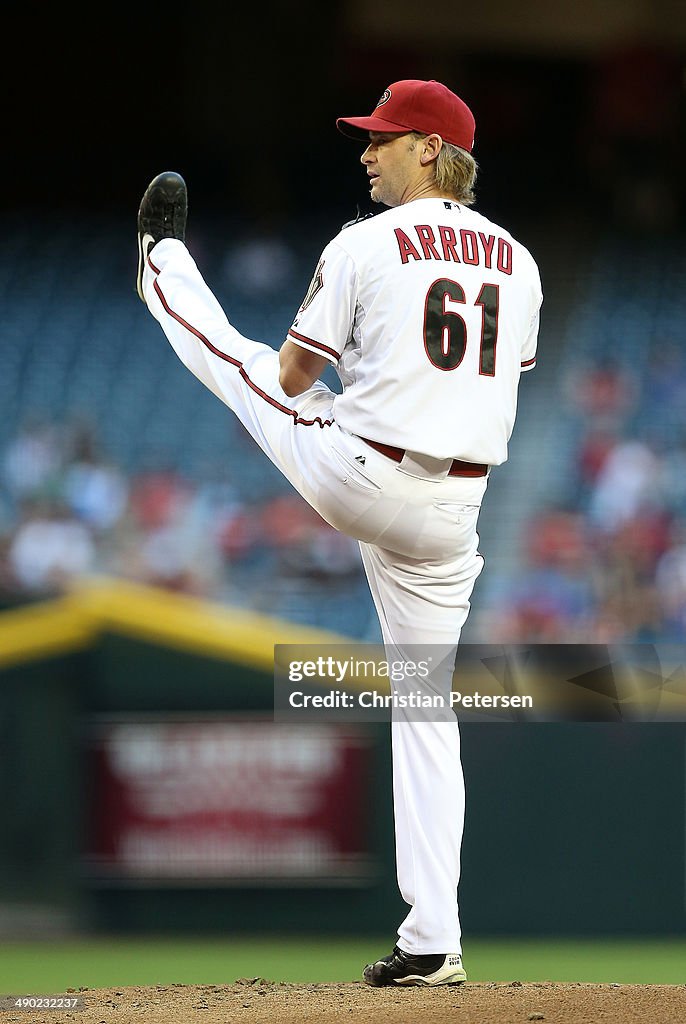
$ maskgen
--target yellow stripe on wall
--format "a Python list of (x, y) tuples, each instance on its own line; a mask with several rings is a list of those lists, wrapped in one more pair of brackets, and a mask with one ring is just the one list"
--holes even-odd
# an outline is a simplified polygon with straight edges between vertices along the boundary
[(63, 598), (0, 613), (0, 667), (88, 648), (105, 631), (138, 638), (169, 647), (227, 660), (271, 672), (273, 668), (273, 648), (275, 644), (338, 644), (351, 642), (349, 638), (236, 608), (225, 606), (190, 596), (118, 579), (106, 578), (80, 582)]
[(62, 599), (5, 611), (0, 616), (0, 668), (25, 662), (59, 656), (89, 647), (93, 641), (96, 633), (91, 622)]

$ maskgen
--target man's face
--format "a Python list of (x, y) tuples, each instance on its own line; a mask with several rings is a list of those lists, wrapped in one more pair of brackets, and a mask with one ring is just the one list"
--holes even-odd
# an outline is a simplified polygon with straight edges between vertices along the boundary
[(421, 164), (415, 137), (408, 133), (385, 133), (369, 132), (370, 142), (360, 159), (365, 166), (370, 180), (370, 196), (373, 201), (392, 207), (402, 205), (424, 175)]

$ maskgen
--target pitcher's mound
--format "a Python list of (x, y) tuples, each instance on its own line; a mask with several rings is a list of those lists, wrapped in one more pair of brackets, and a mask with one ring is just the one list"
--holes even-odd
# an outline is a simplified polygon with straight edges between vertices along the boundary
[[(452, 1021), (462, 1024), (528, 1024), (531, 1020), (559, 1024), (629, 1024), (634, 1021), (655, 1024), (684, 1024), (686, 1020), (686, 985), (637, 985), (526, 983), (472, 983), (434, 988), (372, 989), (361, 983), (294, 985), (250, 977), (225, 985), (164, 985), (140, 988), (96, 989), (79, 991), (87, 1007), (83, 1011), (22, 1013), (15, 1018), (21, 1024), (72, 1022), (76, 1024), (217, 1024), (299, 1024), (303, 1022), (353, 1022), (357, 1024), (442, 1024)], [(14, 1015), (9, 1012), (6, 1019), (8, 1024)]]

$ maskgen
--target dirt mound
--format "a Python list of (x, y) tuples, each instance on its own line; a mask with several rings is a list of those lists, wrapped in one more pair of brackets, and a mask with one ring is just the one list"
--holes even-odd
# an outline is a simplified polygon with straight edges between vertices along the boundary
[(84, 990), (77, 993), (86, 1001), (84, 1011), (41, 1011), (3, 1014), (2, 1024), (143, 1024), (235, 1024), (300, 1024), (304, 1022), (353, 1022), (357, 1024), (437, 1024), (452, 1020), (464, 1024), (527, 1024), (532, 1020), (554, 1024), (628, 1024), (645, 1021), (654, 1024), (683, 1024), (686, 1020), (686, 986), (561, 984), (545, 983), (472, 983), (428, 989), (372, 989), (361, 983), (299, 985), (273, 982), (260, 978), (245, 978), (231, 984), (198, 986), (180, 985)]

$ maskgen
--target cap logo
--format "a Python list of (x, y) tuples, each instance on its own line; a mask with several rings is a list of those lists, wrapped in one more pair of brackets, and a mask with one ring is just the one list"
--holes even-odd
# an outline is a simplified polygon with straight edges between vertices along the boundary
[(377, 108), (383, 105), (389, 101), (391, 97), (391, 89), (386, 89), (382, 95), (377, 103)]

